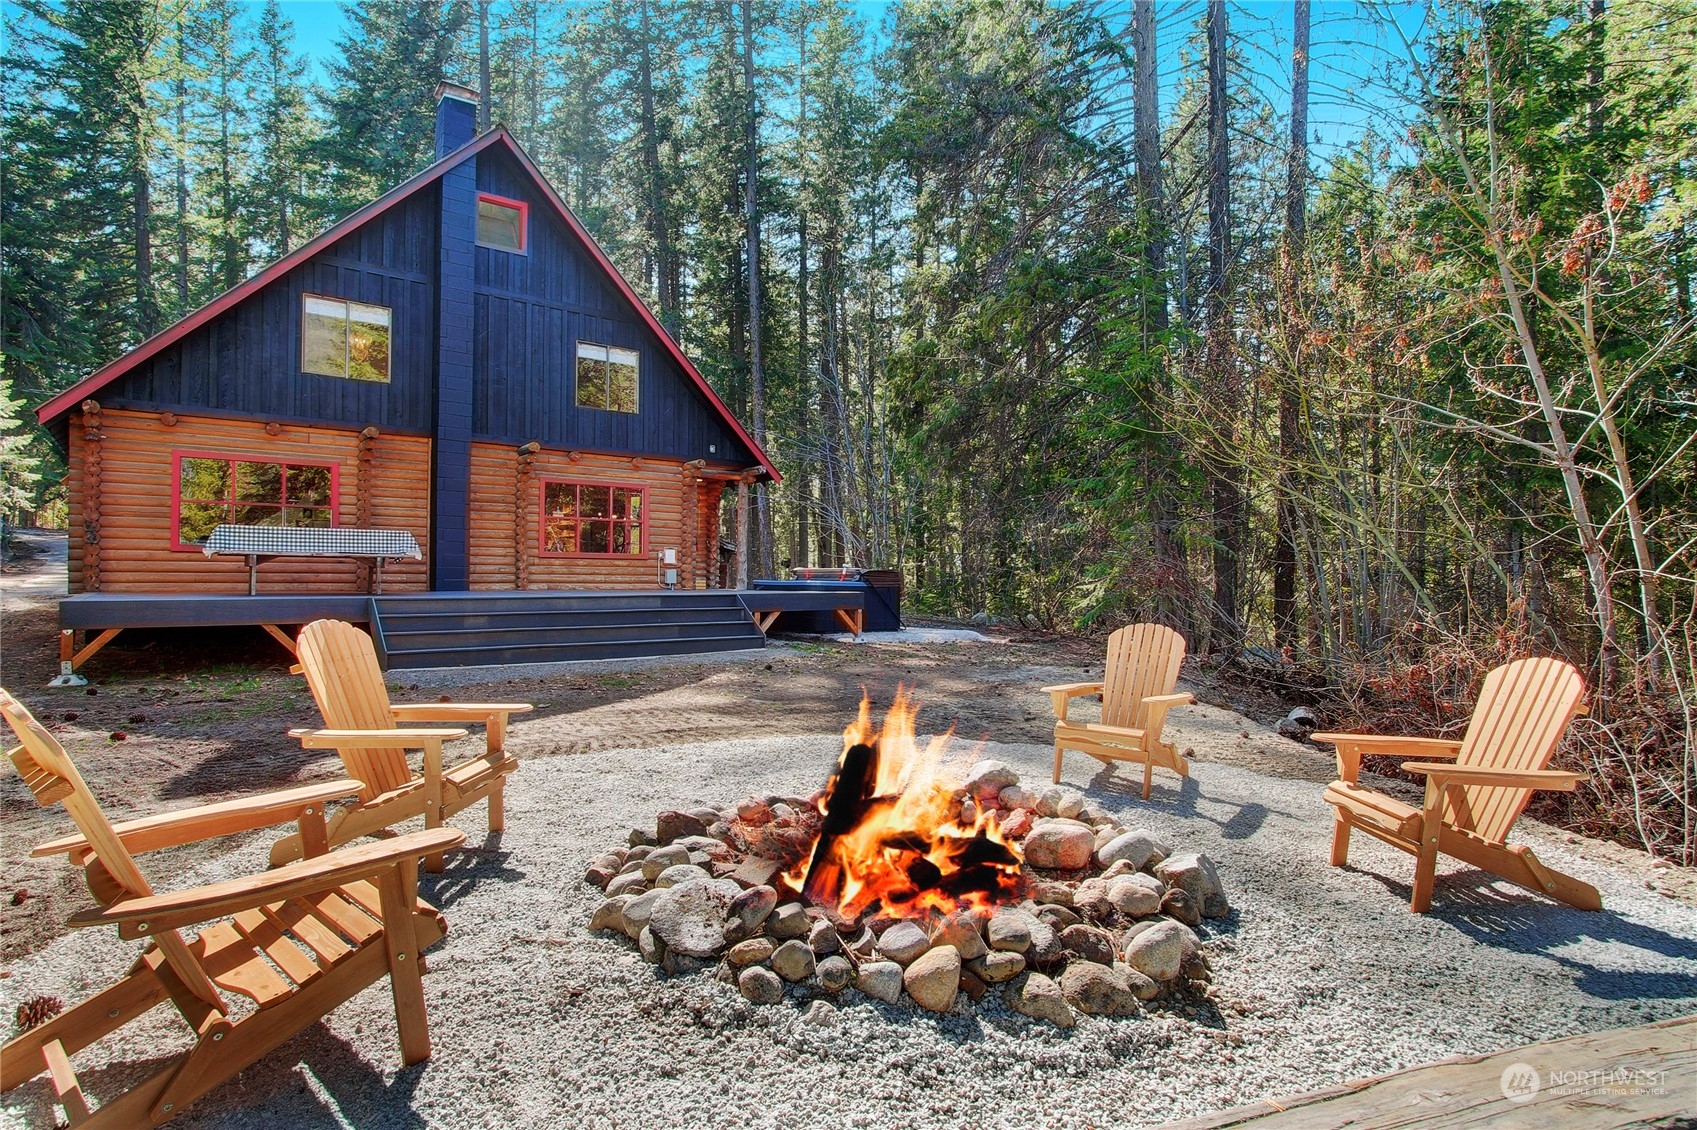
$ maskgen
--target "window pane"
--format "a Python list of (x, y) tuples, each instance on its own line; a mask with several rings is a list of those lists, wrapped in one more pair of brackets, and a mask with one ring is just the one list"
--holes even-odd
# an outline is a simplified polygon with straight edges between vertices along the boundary
[(524, 248), (523, 214), (522, 210), (480, 198), (478, 208), (477, 242), (513, 251), (520, 251)]
[(609, 398), (609, 407), (615, 411), (634, 413), (638, 410), (638, 373), (637, 354), (631, 350), (610, 349), (608, 370)]
[(222, 504), (198, 502), (183, 502), (180, 509), (180, 518), (178, 530), (178, 539), (183, 544), (202, 544), (217, 525), (223, 524), (228, 521), (228, 508)]
[(609, 516), (609, 488), (585, 485), (580, 487), (581, 513), (585, 518), (605, 518)]
[(609, 522), (583, 522), (580, 534), (580, 552), (589, 553), (609, 553)]
[(291, 527), (312, 527), (325, 528), (330, 526), (330, 512), (327, 508), (291, 506), (283, 509), (282, 524)]
[(547, 514), (557, 516), (571, 516), (576, 514), (576, 488), (570, 484), (549, 483), (544, 486), (544, 509)]
[(185, 499), (213, 500), (228, 498), (230, 464), (223, 460), (184, 458), (180, 465), (180, 498)]
[(568, 553), (576, 551), (576, 535), (577, 523), (569, 518), (549, 517), (546, 521), (544, 533), (544, 551), (551, 553)]
[(635, 521), (640, 521), (642, 516), (643, 492), (639, 490), (630, 491), (629, 510), (629, 518)]
[(231, 520), (236, 524), (259, 526), (282, 526), (282, 510), (279, 506), (255, 505), (238, 505), (233, 507)]
[(632, 493), (629, 489), (614, 488), (612, 492), (612, 516), (618, 518), (624, 518), (628, 516), (628, 510), (629, 498)]
[(577, 364), (577, 402), (580, 406), (603, 408), (607, 407), (607, 365), (606, 360), (584, 355), (581, 344)]
[(628, 552), (628, 527), (622, 523), (614, 523), (612, 527), (612, 552), (622, 554)]
[(642, 554), (641, 527), (633, 524), (628, 529), (628, 551), (632, 554)]
[(350, 303), (348, 338), (349, 359), (348, 374), (352, 379), (385, 382), (390, 380), (390, 311), (383, 307)]
[(242, 462), (236, 464), (236, 485), (234, 495), (237, 502), (258, 502), (280, 505), (282, 501), (282, 464)]
[(308, 373), (335, 376), (347, 376), (347, 303), (305, 295), (303, 299), (302, 331), (302, 370)]
[(325, 507), (331, 502), (331, 479), (330, 468), (314, 466), (290, 466), (285, 469), (287, 502), (295, 505)]

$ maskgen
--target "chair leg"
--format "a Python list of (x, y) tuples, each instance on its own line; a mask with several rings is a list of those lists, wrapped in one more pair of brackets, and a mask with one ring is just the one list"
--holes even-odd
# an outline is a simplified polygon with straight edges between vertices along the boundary
[(505, 778), (503, 775), (495, 784), (489, 793), (488, 826), (490, 832), (497, 833), (504, 830), (504, 786)]
[(1053, 783), (1059, 784), (1061, 779), (1062, 745), (1058, 740), (1055, 745), (1053, 779)]
[(1148, 801), (1151, 797), (1152, 787), (1153, 763), (1152, 759), (1146, 758), (1144, 764), (1144, 777), (1142, 791), (1142, 798)]
[(377, 877), (389, 962), (390, 977), (404, 1064), (410, 1065), (429, 1059), (432, 1049), (428, 1030), (419, 959), (413, 922), (414, 900), (408, 899), (399, 866), (387, 870)]
[[(441, 797), (433, 792), (427, 792), (424, 815), (427, 830), (442, 827), (444, 820), (444, 805)], [(424, 862), (425, 870), (431, 873), (441, 873), (445, 868), (445, 853), (435, 853), (425, 857)]]
[(1438, 853), (1438, 840), (1436, 831), (1428, 833), (1423, 829), (1419, 852), (1417, 853), (1410, 905), (1411, 912), (1422, 913), (1429, 911), (1435, 879), (1435, 866)]
[(1347, 865), (1351, 828), (1351, 824), (1340, 809), (1336, 814), (1335, 818), (1330, 861), (1332, 866), (1342, 867)]

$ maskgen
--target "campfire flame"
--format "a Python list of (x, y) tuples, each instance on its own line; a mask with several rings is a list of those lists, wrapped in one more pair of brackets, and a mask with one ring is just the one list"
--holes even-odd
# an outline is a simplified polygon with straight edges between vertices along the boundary
[(917, 705), (900, 686), (880, 729), (873, 729), (870, 700), (863, 696), (857, 719), (844, 730), (844, 753), (818, 807), (824, 822), (805, 859), (784, 879), (813, 904), (832, 908), (849, 920), (871, 912), (894, 918), (910, 918), (961, 910), (984, 910), (1018, 897), (1022, 890), (1021, 859), (1014, 841), (1003, 835), (997, 813), (980, 809), (970, 825), (962, 825), (958, 791), (963, 777), (958, 761), (949, 757), (953, 729), (920, 747), (913, 731)]

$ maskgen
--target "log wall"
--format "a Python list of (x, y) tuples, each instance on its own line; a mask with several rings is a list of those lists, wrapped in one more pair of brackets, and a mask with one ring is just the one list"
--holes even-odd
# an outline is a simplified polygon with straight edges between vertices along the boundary
[[(338, 523), (407, 529), (428, 555), (430, 451), (427, 437), (389, 433), (367, 437), (362, 461), (360, 431), (119, 409), (83, 408), (70, 419), (68, 477), (70, 591), (246, 593), (247, 568), (240, 558), (208, 558), (198, 550), (173, 550), (172, 452), (191, 451), (262, 461), (334, 463), (338, 469)], [(352, 559), (272, 560), (259, 566), (260, 593), (328, 593), (362, 591), (361, 569)], [(410, 561), (385, 567), (385, 593), (427, 590), (427, 563)]]
[[(692, 477), (686, 478), (682, 461), (620, 457), (546, 449), (525, 453), (513, 446), (483, 442), (472, 444), (470, 514), (471, 588), (485, 590), (516, 589), (651, 589), (657, 587), (656, 551), (670, 546), (679, 549), (680, 588), (696, 588), (699, 555), (692, 551), (691, 522), (696, 513)], [(646, 536), (643, 555), (566, 557), (542, 555), (540, 547), (541, 483), (546, 480), (645, 488)]]

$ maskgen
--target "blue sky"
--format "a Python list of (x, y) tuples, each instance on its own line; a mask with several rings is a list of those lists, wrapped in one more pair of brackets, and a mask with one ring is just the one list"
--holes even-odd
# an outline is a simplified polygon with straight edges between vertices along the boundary
[[(1371, 95), (1369, 77), (1401, 54), (1400, 45), (1371, 8), (1355, 0), (1316, 0), (1313, 4), (1310, 115), (1318, 157), (1356, 138), (1375, 115), (1375, 100)], [(1289, 70), (1294, 8), (1290, 0), (1237, 0), (1230, 9), (1234, 33), (1268, 100), (1282, 111), (1288, 103)], [(324, 62), (333, 57), (347, 21), (339, 0), (282, 0), (281, 9), (294, 25), (297, 49), (312, 59), (318, 79), (325, 79)], [(1203, 12), (1205, 0), (1157, 0), (1165, 106), (1169, 106), (1184, 66), (1183, 49)], [(1418, 26), (1425, 5), (1405, 0), (1377, 6), (1411, 31)], [(875, 33), (888, 4), (875, 0), (860, 0), (854, 5)]]

